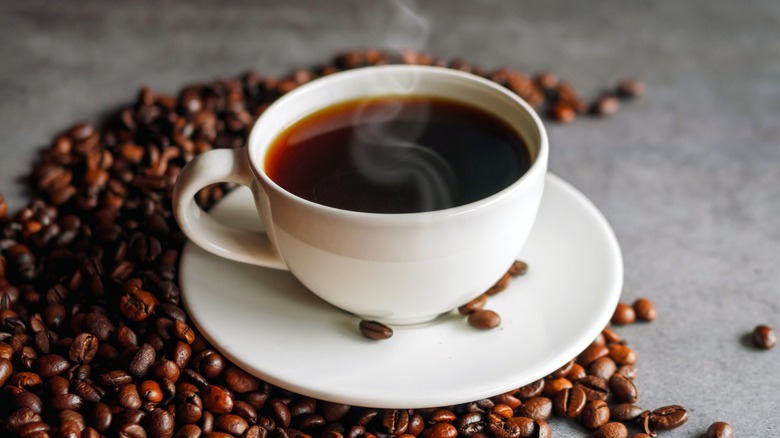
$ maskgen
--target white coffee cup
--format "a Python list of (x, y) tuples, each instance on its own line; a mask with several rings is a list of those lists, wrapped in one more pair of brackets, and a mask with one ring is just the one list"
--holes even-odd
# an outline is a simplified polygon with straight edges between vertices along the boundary
[[(507, 89), (475, 75), (437, 67), (400, 65), (363, 68), (330, 75), (305, 84), (277, 100), (262, 115), (253, 127), (246, 148), (213, 150), (199, 155), (186, 166), (178, 177), (173, 198), (174, 213), (181, 228), (191, 240), (203, 248), (221, 257), (270, 268), (287, 269), (309, 289), (324, 300), (361, 318), (395, 324), (408, 324), (428, 321), (469, 301), (488, 289), (502, 276), (517, 257), (533, 225), (542, 195), (548, 159), (548, 140), (542, 121), (527, 103)], [(401, 94), (423, 95), (461, 101), (496, 115), (518, 132), (529, 148), (533, 162), (529, 170), (507, 188), (478, 201), (452, 208), (419, 213), (379, 214), (337, 209), (305, 200), (283, 189), (267, 176), (264, 170), (264, 157), (275, 138), (294, 123), (315, 112), (341, 102), (367, 97)], [(251, 189), (264, 233), (236, 229), (215, 221), (194, 202), (195, 194), (204, 187), (218, 182), (235, 182)]]

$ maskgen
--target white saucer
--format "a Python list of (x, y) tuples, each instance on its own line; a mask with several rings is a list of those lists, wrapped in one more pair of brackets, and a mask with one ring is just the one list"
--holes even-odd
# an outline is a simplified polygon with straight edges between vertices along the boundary
[[(514, 279), (506, 291), (489, 299), (487, 307), (498, 312), (503, 319), (500, 327), (490, 331), (473, 330), (455, 311), (423, 326), (395, 327), (394, 337), (384, 341), (368, 341), (358, 332), (358, 318), (331, 306), (308, 291), (288, 272), (256, 267), (219, 258), (189, 242), (184, 249), (180, 267), (180, 280), (185, 307), (196, 326), (226, 357), (269, 383), (312, 397), (354, 405), (384, 408), (413, 408), (442, 406), (476, 400), (511, 390), (549, 374), (582, 351), (607, 324), (618, 301), (623, 282), (623, 265), (619, 245), (606, 219), (584, 195), (556, 176), (548, 175), (540, 210), (533, 231), (519, 258), (530, 264), (528, 274)], [(259, 226), (249, 190), (240, 187), (224, 198), (211, 212), (215, 217), (248, 229)]]

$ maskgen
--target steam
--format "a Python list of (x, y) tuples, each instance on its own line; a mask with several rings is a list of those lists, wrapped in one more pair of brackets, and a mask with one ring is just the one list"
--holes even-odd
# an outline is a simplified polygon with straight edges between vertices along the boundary
[(396, 14), (390, 24), (386, 38), (386, 47), (397, 52), (414, 51), (420, 51), (426, 46), (429, 36), (429, 21), (417, 13), (413, 8), (414, 2), (410, 0), (393, 0), (392, 3), (396, 10)]
[[(401, 99), (382, 99), (381, 105), (369, 100), (357, 110), (352, 121), (355, 132), (355, 141), (351, 148), (352, 159), (360, 170), (361, 176), (371, 183), (382, 186), (412, 185), (419, 196), (418, 202), (421, 210), (426, 211), (448, 208), (454, 204), (455, 175), (449, 163), (433, 150), (419, 143), (430, 117), (430, 107), (419, 103), (409, 104)], [(427, 43), (429, 35), (429, 22), (415, 11), (411, 0), (392, 0), (396, 13), (389, 27), (385, 45), (390, 50), (402, 54), (421, 51)], [(392, 84), (398, 94), (415, 94), (419, 82), (415, 79), (402, 83), (398, 80)]]

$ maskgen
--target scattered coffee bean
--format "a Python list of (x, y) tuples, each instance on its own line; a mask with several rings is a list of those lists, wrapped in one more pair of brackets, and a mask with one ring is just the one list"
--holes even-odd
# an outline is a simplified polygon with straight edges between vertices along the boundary
[(592, 435), (596, 438), (628, 438), (628, 431), (625, 425), (621, 423), (615, 422), (611, 422), (602, 426)]
[(609, 386), (616, 400), (622, 403), (635, 403), (638, 399), (638, 391), (633, 381), (616, 373), (609, 380)]
[(612, 407), (611, 412), (610, 418), (615, 421), (626, 422), (632, 422), (638, 419), (644, 411), (643, 409), (633, 404), (629, 403), (622, 403)]
[(359, 324), (359, 328), (361, 332), (366, 338), (376, 340), (385, 340), (390, 338), (393, 334), (393, 330), (388, 326), (379, 322), (375, 321), (362, 320)]
[(708, 427), (706, 434), (706, 438), (734, 438), (734, 432), (732, 427), (728, 423), (724, 422), (715, 422)]
[(620, 105), (619, 101), (616, 97), (609, 95), (605, 95), (600, 97), (593, 103), (591, 111), (597, 115), (604, 116), (613, 114), (618, 111)]
[(644, 84), (634, 79), (627, 79), (619, 82), (617, 86), (617, 94), (622, 97), (634, 98), (639, 97), (643, 95), (645, 90)]
[(667, 430), (674, 429), (684, 424), (688, 419), (688, 413), (686, 409), (678, 405), (672, 405), (659, 408), (647, 414), (649, 428), (645, 432), (651, 435), (657, 430)]
[(613, 324), (624, 325), (633, 323), (636, 319), (636, 314), (633, 308), (624, 302), (619, 302), (611, 320)]
[(764, 325), (759, 325), (754, 328), (752, 335), (752, 340), (755, 346), (760, 349), (768, 350), (773, 348), (777, 343), (777, 337), (774, 331), (771, 327)]
[(587, 403), (580, 416), (580, 421), (584, 427), (590, 430), (595, 430), (608, 423), (610, 419), (610, 409), (606, 402), (602, 400), (593, 400)]
[(468, 315), (468, 322), (472, 327), (480, 329), (492, 329), (497, 327), (500, 325), (501, 319), (497, 313), (491, 310), (484, 309), (480, 309)]
[(575, 110), (571, 105), (564, 103), (557, 103), (550, 109), (549, 113), (549, 117), (555, 121), (565, 123), (569, 123), (575, 120), (577, 114)]
[(633, 304), (633, 308), (635, 312), (638, 319), (644, 321), (651, 321), (655, 320), (657, 315), (655, 305), (649, 300), (645, 298), (638, 298)]

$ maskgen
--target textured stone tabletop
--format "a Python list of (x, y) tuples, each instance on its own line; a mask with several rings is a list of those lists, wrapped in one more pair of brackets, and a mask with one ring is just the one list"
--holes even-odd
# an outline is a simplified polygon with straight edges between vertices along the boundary
[[(640, 406), (652, 408), (677, 402), (691, 410), (688, 425), (661, 436), (697, 437), (716, 419), (732, 423), (739, 437), (780, 437), (780, 349), (756, 351), (744, 337), (761, 322), (780, 329), (780, 1), (661, 1), (657, 2), (473, 1), (419, 2), (416, 9), (427, 24), (421, 29), (413, 16), (400, 21), (398, 5), (381, 1), (84, 2), (14, 1), (0, 2), (0, 189), (14, 211), (29, 198), (18, 178), (28, 173), (37, 150), (75, 120), (93, 120), (133, 98), (140, 85), (171, 93), (194, 81), (237, 75), (251, 69), (273, 76), (326, 61), (336, 52), (349, 48), (411, 44), (443, 58), (459, 57), (491, 68), (505, 65), (532, 73), (549, 69), (590, 96), (626, 77), (639, 77), (648, 88), (645, 97), (626, 104), (612, 118), (582, 118), (568, 125), (547, 124), (551, 140), (550, 169), (589, 196), (612, 224), (622, 248), (625, 266), (624, 301), (646, 296), (657, 304), (659, 318), (651, 324), (635, 324), (618, 330), (639, 354)], [(584, 437), (584, 429), (555, 420), (555, 437)]]

